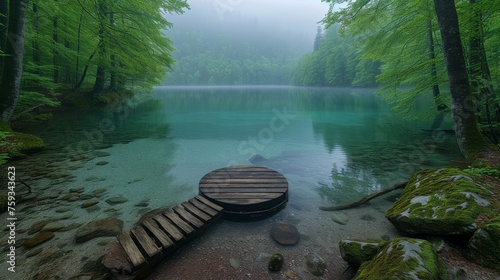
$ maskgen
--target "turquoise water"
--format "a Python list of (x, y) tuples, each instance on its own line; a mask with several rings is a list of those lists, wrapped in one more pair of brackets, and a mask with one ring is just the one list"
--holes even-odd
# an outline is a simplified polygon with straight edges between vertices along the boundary
[[(32, 186), (34, 194), (18, 207), (17, 239), (32, 238), (28, 230), (35, 223), (53, 221), (63, 224), (64, 228), (55, 233), (55, 238), (31, 250), (20, 249), (18, 279), (49, 279), (57, 274), (66, 280), (84, 271), (99, 274), (93, 265), (99, 262), (107, 243), (115, 241), (115, 237), (100, 237), (81, 244), (75, 243), (75, 235), (90, 221), (114, 216), (124, 221), (123, 230), (128, 230), (147, 212), (158, 207), (170, 207), (198, 194), (198, 182), (204, 174), (224, 166), (256, 164), (272, 168), (282, 173), (289, 181), (289, 203), (282, 212), (264, 221), (256, 223), (239, 223), (225, 222), (216, 226), (208, 237), (199, 239), (195, 251), (185, 250), (192, 257), (184, 263), (181, 253), (177, 259), (181, 264), (157, 269), (171, 271), (191, 266), (192, 261), (204, 265), (203, 252), (224, 255), (222, 265), (230, 265), (227, 261), (236, 252), (247, 252), (239, 257), (253, 273), (268, 270), (256, 258), (263, 253), (284, 252), (298, 266), (295, 271), (301, 272), (303, 251), (317, 251), (328, 257), (331, 264), (339, 262), (338, 241), (345, 238), (383, 238), (398, 236), (396, 231), (383, 215), (394, 199), (393, 194), (379, 198), (362, 207), (341, 212), (326, 212), (318, 210), (319, 206), (349, 203), (377, 190), (407, 179), (414, 170), (443, 166), (460, 157), (454, 136), (421, 131), (430, 127), (432, 121), (408, 121), (391, 111), (388, 105), (373, 94), (374, 89), (330, 89), (282, 87), (161, 87), (150, 94), (87, 112), (60, 112), (47, 124), (24, 129), (29, 133), (41, 136), (49, 146), (46, 150), (23, 160), (10, 163), (16, 167), (16, 175)], [(273, 243), (269, 236), (270, 226), (278, 221), (297, 225), (302, 237), (299, 245), (285, 248)], [(86, 208), (80, 206), (87, 200), (99, 201), (96, 205)], [(423, 102), (417, 107), (426, 110), (431, 108), (433, 102)], [(80, 192), (78, 200), (68, 200), (68, 193)], [(330, 271), (341, 275), (346, 267), (339, 267)], [(119, 198), (121, 203), (108, 203), (109, 198)], [(348, 223), (338, 224), (339, 214), (341, 219), (349, 219)], [(452, 127), (449, 121), (442, 124), (444, 129)], [(331, 273), (330, 278), (341, 279)]]
[[(152, 95), (109, 106), (103, 110), (78, 114), (68, 113), (56, 117), (48, 127), (37, 131), (52, 147), (68, 152), (72, 156), (99, 150), (109, 152), (110, 157), (90, 159), (83, 167), (74, 171), (78, 180), (88, 181), (91, 176), (105, 179), (97, 185), (108, 188), (112, 192), (134, 199), (149, 198), (152, 206), (159, 206), (184, 200), (197, 193), (197, 183), (202, 176), (211, 170), (226, 166), (256, 164), (270, 167), (284, 174), (290, 182), (291, 195), (296, 194), (317, 204), (345, 203), (397, 182), (406, 180), (411, 172), (419, 169), (446, 165), (459, 156), (454, 137), (421, 131), (430, 127), (431, 121), (408, 121), (391, 111), (388, 105), (373, 94), (373, 89), (328, 89), (285, 87), (159, 87)], [(104, 159), (110, 164), (96, 167), (97, 162)], [(257, 155), (261, 160), (249, 161)], [(426, 104), (421, 104), (422, 109), (427, 109)]]

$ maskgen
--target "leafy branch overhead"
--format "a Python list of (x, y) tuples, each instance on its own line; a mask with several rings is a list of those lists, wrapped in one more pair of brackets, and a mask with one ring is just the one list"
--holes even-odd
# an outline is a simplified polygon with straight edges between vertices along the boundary
[[(16, 107), (13, 118), (25, 118), (28, 113), (39, 110), (47, 106), (58, 106), (60, 100), (65, 98), (64, 94), (54, 94), (75, 91), (91, 92), (100, 97), (103, 91), (146, 90), (163, 82), (167, 69), (175, 63), (171, 55), (174, 49), (172, 41), (165, 36), (164, 31), (173, 25), (167, 20), (170, 14), (180, 14), (189, 7), (186, 0), (152, 0), (148, 1), (130, 0), (33, 0), (22, 2), (25, 8), (24, 27), (24, 58), (19, 97), (19, 106)], [(2, 20), (1, 24), (8, 27), (10, 20), (19, 15), (0, 11)], [(1, 53), (10, 56), (13, 52), (7, 49), (8, 44), (2, 44)], [(2, 0), (2, 7), (9, 7), (14, 2)]]
[[(295, 82), (302, 85), (326, 85), (331, 86), (360, 85), (358, 77), (366, 76), (375, 79), (379, 86), (378, 93), (392, 103), (395, 109), (409, 118), (436, 117), (432, 129), (439, 127), (444, 115), (451, 112), (452, 100), (441, 35), (434, 6), (434, 0), (403, 1), (399, 0), (322, 0), (330, 4), (330, 9), (322, 22), (326, 25), (325, 38), (317, 51), (305, 56), (299, 65)], [(500, 47), (500, 2), (493, 0), (461, 0), (456, 2), (461, 40), (465, 58), (467, 72), (479, 127), (487, 139), (494, 143), (500, 143), (500, 92), (498, 88), (500, 80), (500, 57), (497, 52)], [(434, 101), (434, 106), (428, 108), (428, 113), (417, 115), (414, 109), (417, 100), (431, 97)], [(334, 44), (328, 42), (327, 36), (338, 36)], [(316, 79), (309, 79), (306, 71), (314, 71)], [(366, 67), (366, 62), (377, 67), (376, 71)], [(341, 75), (345, 77), (341, 81), (333, 79)]]

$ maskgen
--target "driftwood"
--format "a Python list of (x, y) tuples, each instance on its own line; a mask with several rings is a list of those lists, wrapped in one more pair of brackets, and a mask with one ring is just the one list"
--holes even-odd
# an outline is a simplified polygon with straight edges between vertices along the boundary
[(406, 182), (398, 183), (390, 187), (374, 193), (367, 196), (355, 202), (348, 204), (339, 206), (319, 207), (320, 210), (329, 211), (341, 210), (353, 208), (361, 205), (375, 198), (395, 190), (398, 189), (405, 188), (408, 182), (407, 180)]
[(26, 183), (19, 178), (17, 178), (17, 180), (28, 188), (28, 193), (32, 193), (32, 189), (31, 186)]

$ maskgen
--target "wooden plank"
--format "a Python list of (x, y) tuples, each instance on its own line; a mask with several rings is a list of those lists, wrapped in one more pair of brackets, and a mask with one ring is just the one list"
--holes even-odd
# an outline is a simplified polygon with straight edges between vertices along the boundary
[(235, 171), (241, 171), (239, 170), (248, 171), (269, 171), (269, 170), (273, 171), (275, 170), (266, 167), (254, 166), (248, 165), (250, 166), (233, 166), (221, 168), (213, 171), (213, 172), (222, 171), (228, 171), (226, 170)]
[(143, 224), (154, 236), (161, 244), (163, 248), (163, 249), (167, 249), (173, 245), (173, 241), (169, 238), (167, 234), (160, 229), (154, 220), (145, 220)]
[(170, 219), (173, 223), (187, 234), (189, 234), (193, 232), (194, 230), (190, 225), (180, 218), (177, 214), (170, 210), (167, 210), (163, 212), (164, 215)]
[(227, 170), (216, 170), (208, 173), (204, 176), (211, 175), (219, 175), (228, 174), (230, 175), (235, 174), (233, 175), (240, 174), (256, 174), (269, 175), (274, 174), (278, 175), (283, 176), (282, 174), (276, 171), (270, 169), (262, 170), (237, 170), (229, 169)]
[(158, 247), (155, 242), (146, 232), (141, 226), (136, 226), (129, 231), (134, 235), (141, 246), (150, 258), (152, 258), (156, 256), (161, 250), (162, 249)]
[(282, 196), (284, 196), (284, 193), (224, 193), (219, 192), (215, 193), (212, 193), (206, 194), (208, 197), (219, 200), (219, 199), (232, 198), (256, 198), (269, 199), (273, 199)]
[(224, 208), (210, 201), (204, 197), (200, 195), (199, 195), (195, 197), (197, 200), (208, 206), (217, 211), (222, 211), (223, 209)]
[(177, 242), (185, 238), (185, 236), (178, 230), (176, 226), (171, 223), (167, 218), (160, 214), (153, 217), (154, 220), (158, 222), (163, 229)]
[(189, 202), (194, 205), (199, 209), (200, 209), (204, 212), (213, 217), (217, 216), (219, 213), (220, 212), (216, 211), (213, 209), (204, 204), (193, 198), (194, 199), (190, 199)]
[(194, 216), (184, 209), (178, 206), (174, 206), (176, 207), (173, 207), (174, 212), (176, 213), (186, 221), (198, 228), (199, 228), (203, 227), (204, 223), (200, 220)]
[(144, 264), (145, 264), (146, 260), (137, 246), (130, 236), (129, 232), (124, 232), (117, 237), (118, 240), (124, 249), (131, 261), (134, 267), (138, 267)]
[(212, 217), (206, 214), (202, 211), (190, 203), (188, 202), (183, 202), (181, 205), (188, 211), (200, 219), (206, 222), (210, 220), (211, 220)]
[(278, 178), (280, 179), (248, 179), (229, 178), (225, 179), (202, 179), (199, 184), (205, 184), (210, 183), (214, 184), (215, 183), (234, 184), (269, 184), (282, 183), (286, 182), (286, 179)]
[(287, 191), (287, 188), (232, 188), (228, 187), (220, 188), (216, 187), (208, 188), (201, 188), (200, 186), (200, 191), (201, 191), (205, 194), (220, 192), (225, 193), (243, 193), (247, 192), (258, 193), (283, 193)]
[(201, 179), (224, 179), (228, 178), (255, 179), (259, 179), (257, 178), (266, 179), (284, 179), (284, 178), (281, 174), (273, 173), (210, 173), (206, 175)]
[(210, 188), (262, 188), (288, 188), (288, 183), (284, 182), (286, 183), (263, 184), (235, 184), (215, 183), (206, 184), (204, 183), (199, 185), (200, 189), (203, 188), (203, 189)]

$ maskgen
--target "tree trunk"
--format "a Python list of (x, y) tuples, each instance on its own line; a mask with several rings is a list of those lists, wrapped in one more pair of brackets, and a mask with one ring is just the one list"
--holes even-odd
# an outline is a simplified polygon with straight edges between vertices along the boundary
[[(109, 90), (111, 91), (115, 91), (117, 86), (116, 71), (115, 72), (116, 65), (115, 54), (111, 54), (110, 59), (111, 59), (110, 76), (110, 81)], [(110, 24), (110, 26), (114, 26), (114, 14), (111, 10), (111, 12), (109, 12)]]
[(35, 3), (33, 3), (33, 31), (34, 33), (32, 45), (33, 51), (32, 58), (36, 68), (35, 69), (34, 73), (38, 75), (40, 72), (38, 67), (41, 65), (41, 56), (40, 45), (38, 41), (39, 37), (39, 24), (38, 5)]
[(107, 8), (103, 0), (100, 0), (98, 5), (99, 7), (99, 15), (98, 15), (100, 23), (99, 34), (98, 52), (99, 58), (98, 65), (96, 73), (96, 77), (93, 90), (94, 96), (99, 96), (103, 92), (105, 85), (105, 76), (106, 70), (104, 64), (105, 64), (106, 48), (105, 37), (104, 32), (107, 9)]
[(443, 102), (440, 97), (440, 91), (438, 83), (437, 70), (435, 59), (436, 59), (435, 50), (435, 44), (433, 35), (433, 31), (432, 24), (431, 20), (427, 20), (427, 29), (429, 52), (429, 58), (431, 61), (431, 66), (430, 70), (431, 78), (435, 80), (435, 82), (432, 87), (433, 96), (438, 113), (435, 117), (433, 122), (431, 126), (431, 131), (439, 128), (444, 118), (444, 111), (448, 108)]
[(452, 98), (452, 113), (455, 125), (455, 132), (459, 148), (467, 160), (473, 161), (477, 154), (481, 152), (487, 147), (487, 143), (478, 129), (476, 120), (474, 103), (471, 96), (471, 92), (461, 40), (457, 13), (454, 0), (434, 0), (435, 10), (441, 34), (446, 65), (450, 86), (450, 90)]
[(74, 79), (75, 83), (74, 87), (75, 89), (80, 86), (77, 84), (82, 84), (78, 82), (79, 80), (79, 69), (80, 59), (81, 39), (81, 30), (83, 19), (83, 12), (81, 12), (79, 22), (77, 34), (77, 52), (76, 56), (75, 75)]
[(58, 84), (59, 80), (59, 76), (58, 49), (57, 51), (59, 38), (58, 33), (58, 22), (57, 15), (55, 15), (53, 21), (53, 64), (54, 68), (53, 73), (53, 82)]
[(0, 85), (0, 119), (4, 122), (9, 122), (18, 101), (20, 86), (22, 71), (24, 52), (24, 32), (26, 11), (30, 0), (19, 0), (17, 1), (10, 1), (9, 8), (8, 29), (8, 41), (5, 48), (5, 52), (8, 56), (5, 57), (4, 64), (4, 70), (2, 74)]
[[(7, 42), (8, 38), (8, 14), (9, 16), (8, 0), (0, 0), (0, 48), (1, 52), (5, 53), (6, 51)], [(0, 56), (0, 83), (2, 78), (5, 60), (5, 56), (1, 55)]]
[(103, 91), (104, 90), (105, 78), (105, 68), (102, 66), (98, 66), (96, 73), (96, 77), (93, 90), (95, 96), (99, 96)]
[(494, 144), (500, 142), (496, 134), (497, 132), (493, 124), (491, 109), (491, 97), (494, 92), (492, 78), (486, 56), (486, 52), (484, 46), (484, 35), (482, 23), (483, 18), (482, 13), (478, 5), (476, 0), (469, 0), (471, 12), (472, 14), (470, 22), (471, 26), (471, 35), (469, 39), (469, 68), (471, 88), (473, 94), (479, 102), (478, 111), (480, 117), (479, 122), (488, 126), (489, 130), (486, 134)]
[(91, 62), (97, 51), (96, 49), (91, 55), (87, 61), (87, 62), (85, 66), (81, 77), (77, 84), (74, 86), (74, 90), (78, 90), (80, 88), (84, 81), (89, 67)]

